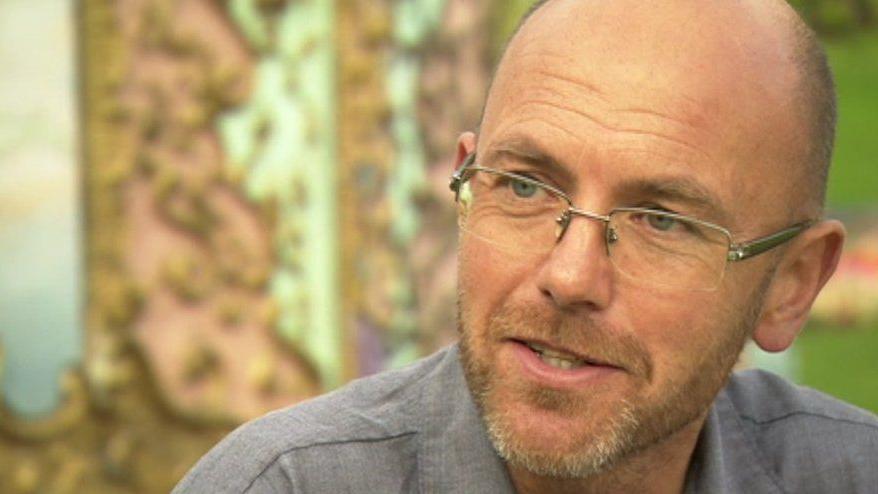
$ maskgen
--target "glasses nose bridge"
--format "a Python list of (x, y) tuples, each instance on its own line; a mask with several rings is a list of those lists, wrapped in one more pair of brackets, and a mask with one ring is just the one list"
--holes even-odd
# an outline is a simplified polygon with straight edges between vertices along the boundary
[(560, 242), (569, 228), (571, 222), (574, 216), (580, 216), (585, 218), (602, 222), (605, 230), (605, 236), (609, 234), (609, 225), (611, 220), (609, 215), (604, 215), (580, 209), (570, 206), (562, 213), (556, 221), (557, 221), (559, 228), (557, 236), (557, 242)]

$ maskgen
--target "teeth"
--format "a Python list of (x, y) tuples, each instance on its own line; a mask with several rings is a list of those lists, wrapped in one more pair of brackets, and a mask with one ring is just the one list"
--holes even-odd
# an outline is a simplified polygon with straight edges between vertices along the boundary
[(540, 354), (540, 357), (543, 362), (553, 367), (566, 370), (581, 367), (583, 363), (582, 361), (573, 361), (557, 358), (547, 356), (543, 354)]
[(527, 345), (533, 350), (538, 353), (542, 361), (551, 366), (565, 370), (580, 367), (585, 364), (584, 360), (578, 359), (569, 354), (552, 350), (537, 344), (531, 344), (533, 343)]

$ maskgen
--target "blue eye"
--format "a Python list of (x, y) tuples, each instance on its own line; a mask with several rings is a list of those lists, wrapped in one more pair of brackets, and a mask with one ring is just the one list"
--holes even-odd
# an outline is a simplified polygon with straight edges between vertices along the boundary
[(538, 186), (531, 183), (519, 180), (511, 180), (511, 186), (513, 191), (515, 195), (521, 198), (531, 198), (536, 194), (538, 190)]
[(675, 219), (664, 215), (656, 214), (647, 214), (647, 220), (650, 226), (657, 230), (662, 231), (669, 231), (677, 225), (678, 221)]

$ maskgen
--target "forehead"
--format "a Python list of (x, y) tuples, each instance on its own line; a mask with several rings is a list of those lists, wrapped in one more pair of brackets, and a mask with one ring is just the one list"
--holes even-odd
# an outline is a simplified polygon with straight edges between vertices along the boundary
[(777, 31), (744, 22), (743, 26), (705, 11), (704, 5), (714, 9), (713, 2), (659, 2), (663, 7), (654, 13), (639, 3), (628, 7), (624, 2), (553, 1), (536, 14), (511, 43), (498, 71), (486, 108), (479, 149), (524, 133), (549, 147), (558, 159), (577, 169), (585, 168), (594, 179), (595, 172), (639, 178), (652, 174), (690, 174), (726, 203), (733, 197), (751, 196), (749, 203), (767, 202), (765, 187), (785, 185), (778, 166), (782, 140), (797, 133), (785, 108), (791, 78), (787, 70), (779, 70), (788, 55), (781, 49), (759, 48), (767, 39), (772, 47), (781, 45)]
[(647, 83), (654, 88), (675, 89), (677, 93), (690, 93), (695, 100), (712, 99), (720, 92), (756, 90), (776, 96), (783, 96), (790, 73), (785, 69), (791, 57), (789, 30), (782, 28), (784, 22), (766, 0), (729, 2), (725, 0), (657, 0), (646, 2), (639, 0), (553, 0), (537, 11), (510, 43), (503, 62), (543, 62), (543, 65), (631, 86)]

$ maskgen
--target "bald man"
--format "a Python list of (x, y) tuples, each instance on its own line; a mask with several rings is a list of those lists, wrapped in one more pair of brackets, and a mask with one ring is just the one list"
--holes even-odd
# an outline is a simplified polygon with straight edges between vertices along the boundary
[(237, 430), (206, 456), (177, 488), (178, 492), (454, 492), (467, 493), (624, 492), (653, 493), (874, 492), (878, 487), (878, 419), (873, 415), (761, 371), (731, 372), (748, 339), (771, 353), (789, 348), (805, 322), (814, 299), (836, 267), (845, 235), (842, 224), (821, 217), (834, 131), (835, 106), (831, 75), (813, 34), (785, 2), (762, 0), (551, 0), (537, 4), (508, 45), (490, 90), (479, 132), (460, 135), (451, 186), (459, 213), (459, 343), (409, 367), (360, 380), (334, 393), (267, 416)]

